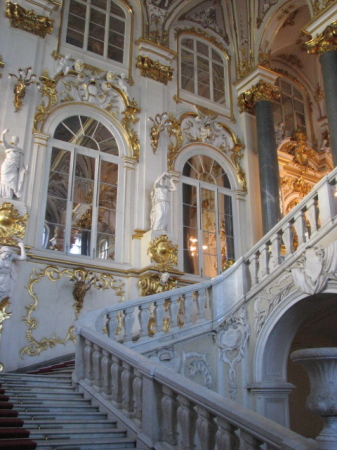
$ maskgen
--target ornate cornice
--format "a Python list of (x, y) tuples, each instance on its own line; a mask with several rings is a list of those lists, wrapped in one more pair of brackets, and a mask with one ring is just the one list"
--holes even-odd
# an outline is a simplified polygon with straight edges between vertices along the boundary
[(312, 39), (306, 43), (307, 49), (308, 54), (316, 54), (320, 55), (328, 52), (337, 50), (337, 21), (335, 21), (330, 25), (320, 34), (316, 38)]
[(173, 79), (173, 70), (170, 66), (161, 64), (159, 61), (154, 61), (146, 56), (138, 55), (137, 60), (136, 67), (141, 70), (141, 75), (155, 80), (167, 85), (167, 83)]
[(55, 22), (47, 17), (41, 15), (37, 15), (33, 10), (27, 10), (16, 3), (11, 3), (10, 0), (6, 0), (6, 5), (5, 16), (10, 19), (10, 24), (13, 28), (17, 28), (21, 30), (26, 31), (33, 34), (43, 38), (48, 34), (50, 34), (53, 30), (53, 23)]
[(256, 85), (252, 86), (252, 88), (244, 92), (239, 96), (238, 101), (240, 109), (240, 112), (246, 111), (247, 112), (253, 113), (255, 104), (261, 101), (273, 101), (279, 99), (280, 95), (279, 88), (269, 83), (260, 80)]

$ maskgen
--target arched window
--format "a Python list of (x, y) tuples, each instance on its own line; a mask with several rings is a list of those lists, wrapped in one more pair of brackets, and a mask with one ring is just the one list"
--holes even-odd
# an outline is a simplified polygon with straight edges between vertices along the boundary
[(227, 104), (226, 93), (226, 80), (225, 73), (226, 64), (224, 56), (216, 49), (210, 45), (194, 37), (182, 37), (180, 41), (180, 89), (189, 93), (214, 103), (225, 106)]
[(42, 244), (44, 248), (68, 254), (88, 256), (92, 258), (115, 259), (115, 241), (118, 177), (119, 160), (117, 143), (112, 133), (101, 123), (95, 119), (85, 116), (74, 115), (61, 121), (57, 127), (51, 140), (50, 157), (50, 165)]
[(124, 54), (126, 27), (126, 15), (122, 8), (113, 0), (69, 0), (68, 6), (67, 23), (65, 42), (80, 49), (86, 50), (107, 59), (122, 63), (124, 62)]
[(233, 208), (232, 201), (233, 195), (228, 177), (221, 166), (211, 156), (199, 155), (190, 158), (183, 167), (182, 186), (183, 247), (183, 263), (185, 272), (196, 275), (212, 277), (220, 273), (227, 268), (235, 261), (233, 222)]
[(299, 89), (283, 78), (280, 78), (277, 83), (280, 91), (280, 99), (273, 102), (273, 112), (275, 125), (282, 123), (284, 124), (285, 137), (290, 136), (294, 130), (299, 129), (306, 131), (305, 106), (303, 96)]

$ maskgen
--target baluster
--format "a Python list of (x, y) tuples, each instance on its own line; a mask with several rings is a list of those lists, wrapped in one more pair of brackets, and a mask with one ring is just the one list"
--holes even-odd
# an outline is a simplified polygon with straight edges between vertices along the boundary
[(136, 424), (140, 427), (142, 422), (142, 377), (141, 373), (137, 370), (135, 370), (134, 373), (134, 377), (132, 385), (133, 385), (134, 405), (134, 415)]
[(94, 344), (93, 349), (94, 349), (92, 357), (93, 363), (94, 375), (94, 379), (93, 388), (96, 392), (100, 392), (102, 387), (102, 383), (101, 362), (101, 357), (102, 357), (100, 348), (98, 345)]
[(163, 300), (156, 301), (154, 304), (154, 309), (156, 332), (157, 336), (164, 333), (163, 328), (163, 320), (165, 313), (165, 307), (164, 305), (165, 299), (161, 299)]
[(116, 336), (118, 327), (119, 320), (118, 322), (118, 311), (113, 311), (109, 313), (108, 314), (108, 335), (111, 339), (116, 340)]
[(132, 340), (132, 330), (135, 319), (134, 314), (133, 315), (135, 307), (130, 307), (125, 309), (124, 322), (124, 342), (128, 342)]
[(196, 409), (198, 414), (198, 418), (196, 424), (197, 432), (199, 439), (200, 445), (203, 450), (213, 450), (215, 446), (215, 436), (217, 427), (214, 422), (214, 416), (205, 409), (199, 406)]
[(295, 228), (298, 238), (298, 244), (299, 246), (306, 241), (305, 233), (306, 229), (305, 215), (304, 215), (303, 211), (299, 211), (295, 216), (294, 218), (295, 220), (294, 224)]
[(190, 324), (192, 320), (192, 316), (193, 300), (193, 292), (188, 292), (184, 294), (184, 300), (185, 320), (185, 325)]
[(216, 433), (216, 442), (218, 450), (223, 449), (238, 449), (240, 442), (239, 436), (235, 433), (236, 428), (224, 419), (219, 417), (217, 418), (218, 430)]
[(258, 282), (258, 254), (256, 253), (250, 258), (249, 263), (249, 268), (251, 280), (251, 288), (257, 284)]
[(271, 268), (277, 268), (281, 262), (281, 237), (279, 233), (276, 233), (271, 239), (271, 265), (270, 263)]
[(312, 198), (308, 203), (307, 210), (307, 214), (310, 225), (311, 233), (311, 235), (317, 231), (319, 227), (318, 224), (318, 202), (316, 198)]
[(161, 400), (161, 405), (163, 416), (163, 438), (164, 442), (169, 444), (173, 446), (177, 445), (177, 411), (178, 405), (173, 392), (168, 388), (162, 385), (163, 396)]
[(121, 408), (122, 404), (122, 384), (121, 379), (122, 369), (120, 360), (116, 356), (112, 356), (111, 376), (112, 398), (112, 404), (117, 408)]
[(134, 404), (133, 403), (133, 399), (132, 384), (133, 380), (130, 365), (123, 361), (122, 366), (122, 371), (121, 378), (123, 397), (123, 410), (127, 416), (130, 416), (133, 411)]
[(177, 328), (178, 326), (178, 314), (180, 306), (180, 304), (178, 301), (180, 297), (179, 295), (173, 295), (170, 299), (170, 303), (169, 307), (171, 323), (171, 329)]
[(204, 288), (198, 291), (197, 301), (198, 315), (198, 321), (202, 321), (204, 318), (208, 318), (206, 317), (207, 303), (207, 298), (206, 289)]
[(269, 251), (270, 253), (269, 246), (269, 242), (268, 242), (264, 244), (260, 250), (259, 264), (260, 268), (260, 277), (262, 278), (269, 274), (269, 258), (270, 256)]
[(101, 367), (102, 375), (102, 396), (107, 399), (111, 397), (111, 358), (109, 352), (103, 348), (102, 353)]
[(139, 317), (140, 329), (139, 334), (140, 332), (140, 338), (149, 336), (148, 335), (148, 325), (150, 317), (150, 303), (147, 303), (140, 305), (139, 312)]
[(181, 431), (181, 440), (180, 442), (181, 446), (181, 450), (189, 450), (194, 448), (194, 440), (196, 424), (196, 415), (194, 411), (192, 403), (186, 398), (178, 395), (177, 399), (179, 403), (179, 406), (177, 410), (177, 416)]
[(261, 446), (263, 443), (262, 441), (256, 438), (250, 434), (246, 431), (240, 430), (241, 447), (245, 449), (246, 450), (260, 450)]
[(85, 380), (90, 386), (93, 382), (93, 377), (92, 356), (93, 351), (92, 347), (92, 343), (88, 340), (86, 338), (85, 343), (84, 353), (85, 369)]
[(293, 243), (294, 237), (293, 229), (292, 228), (293, 226), (291, 222), (288, 222), (282, 231), (283, 232), (282, 236), (283, 242), (285, 246), (286, 252), (286, 256), (287, 256), (293, 253), (294, 251)]

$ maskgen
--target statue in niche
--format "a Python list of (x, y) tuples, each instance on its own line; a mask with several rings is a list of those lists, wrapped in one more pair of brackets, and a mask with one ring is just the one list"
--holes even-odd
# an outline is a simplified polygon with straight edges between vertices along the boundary
[(19, 242), (18, 245), (21, 251), (19, 255), (14, 252), (11, 247), (7, 246), (2, 246), (0, 249), (0, 300), (10, 297), (11, 292), (16, 279), (16, 272), (15, 261), (20, 260), (20, 261), (28, 259), (27, 258), (23, 242)]
[(169, 196), (169, 191), (176, 191), (176, 187), (173, 182), (171, 174), (167, 172), (165, 172), (157, 178), (153, 186), (151, 193), (152, 206), (151, 213), (151, 229), (154, 231), (162, 231), (166, 232), (168, 225), (168, 217), (170, 205)]
[(1, 166), (0, 172), (1, 176), (0, 189), (0, 197), (4, 198), (13, 199), (14, 194), (16, 198), (20, 199), (23, 185), (24, 176), (27, 171), (27, 166), (24, 166), (23, 161), (23, 150), (18, 147), (19, 137), (13, 136), (11, 141), (9, 144), (5, 138), (5, 134), (9, 131), (6, 128), (1, 134), (2, 143), (5, 149), (5, 159)]

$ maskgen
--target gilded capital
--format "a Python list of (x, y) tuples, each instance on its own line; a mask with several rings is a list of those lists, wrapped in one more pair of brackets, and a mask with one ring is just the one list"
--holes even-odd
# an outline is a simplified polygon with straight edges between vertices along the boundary
[(252, 113), (254, 109), (255, 103), (262, 101), (270, 101), (278, 100), (280, 96), (279, 88), (269, 83), (260, 80), (256, 85), (252, 86), (252, 88), (244, 92), (240, 95), (238, 100), (240, 108), (240, 112), (246, 111)]
[(309, 40), (311, 41), (306, 42), (307, 50), (308, 54), (316, 54), (320, 55), (328, 52), (337, 50), (337, 20), (330, 25), (320, 34), (316, 38)]

